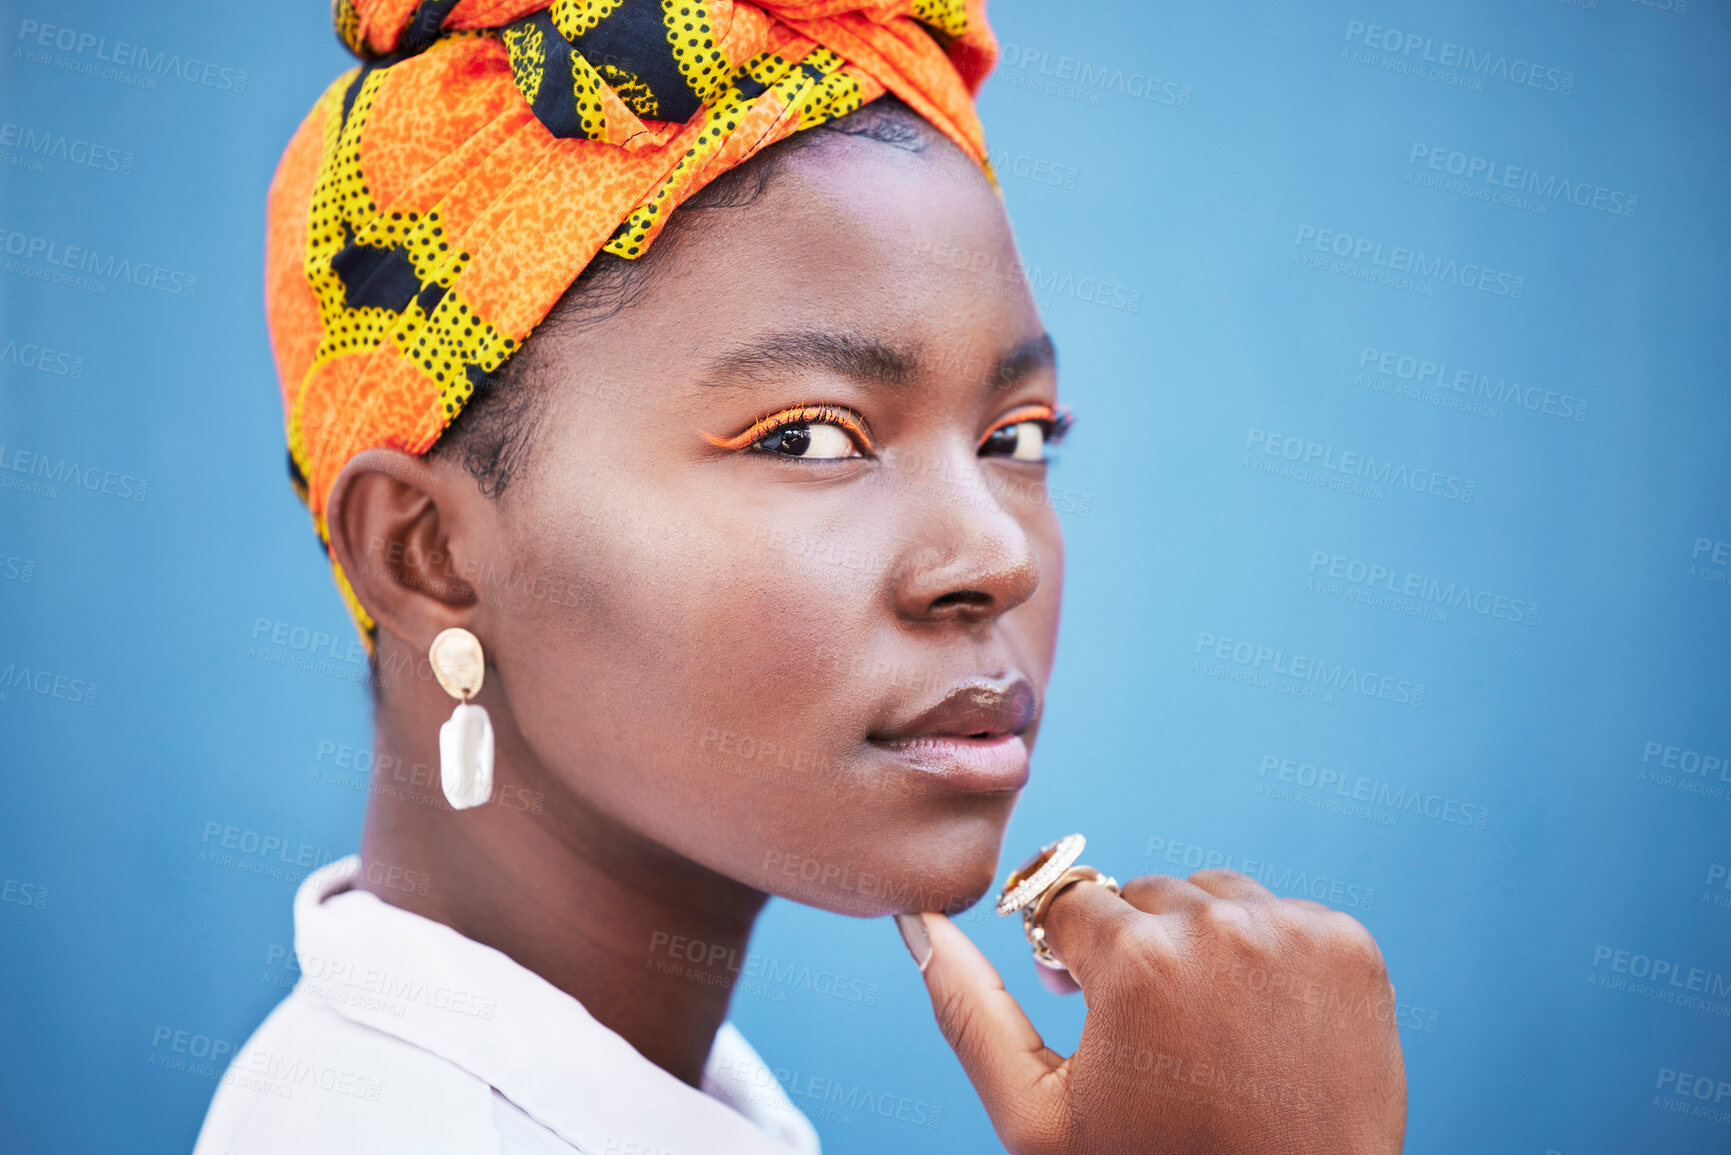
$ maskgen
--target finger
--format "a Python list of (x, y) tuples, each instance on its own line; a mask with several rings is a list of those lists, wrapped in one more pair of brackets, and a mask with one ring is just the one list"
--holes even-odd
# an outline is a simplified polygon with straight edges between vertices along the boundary
[(1215, 868), (1199, 871), (1191, 875), (1189, 881), (1197, 887), (1218, 898), (1242, 902), (1260, 902), (1275, 901), (1276, 895), (1250, 877), (1234, 870)]
[(1211, 900), (1210, 895), (1192, 882), (1169, 875), (1153, 874), (1133, 878), (1123, 887), (1121, 893), (1124, 900), (1137, 909), (1152, 914), (1183, 913), (1203, 908)]
[(904, 936), (918, 959), (920, 953), (913, 943), (921, 924), (931, 946), (923, 972), (938, 1024), (975, 1088), (1001, 1137), (1014, 1149), (1009, 1137), (1047, 1133), (1062, 1117), (1062, 1081), (1052, 1077), (1065, 1060), (1049, 1048), (1005, 987), (996, 969), (951, 920), (939, 913), (902, 916)]
[(1327, 913), (1332, 912), (1333, 908), (1329, 907), (1322, 903), (1313, 900), (1302, 898), (1288, 898), (1283, 901), (1292, 905), (1310, 910)]
[[(1124, 951), (1132, 947), (1132, 939), (1140, 933), (1154, 933), (1156, 920), (1104, 886), (1085, 881), (1069, 885), (1055, 897), (1043, 920), (1047, 943), (1082, 988), (1085, 996), (1099, 979), (1118, 967)], [(1137, 887), (1138, 894), (1168, 885), (1156, 882), (1150, 887)], [(1171, 879), (1180, 887), (1189, 886), (1180, 880)], [(1132, 880), (1133, 887), (1145, 880)]]

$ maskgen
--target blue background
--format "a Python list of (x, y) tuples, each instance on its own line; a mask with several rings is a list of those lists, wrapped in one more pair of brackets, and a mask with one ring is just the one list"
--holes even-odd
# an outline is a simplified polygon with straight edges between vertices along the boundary
[[(1731, 18), (1718, 3), (1584, 2), (1124, 3), (993, 3), (1006, 63), (981, 100), (994, 154), (1080, 420), (1051, 484), (1072, 493), (1066, 621), (1034, 778), (1009, 833), (1010, 856), (1074, 828), (1090, 835), (1089, 860), (1124, 877), (1232, 858), (1283, 893), (1314, 893), (1359, 916), (1380, 938), (1397, 987), (1410, 1090), (1411, 1152), (1725, 1152), (1731, 1129), (1658, 1085), (1665, 1069), (1731, 1081), (1731, 893), (1711, 869), (1731, 862), (1731, 775), (1684, 770), (1731, 754), (1731, 585), (1713, 544), (1731, 541), (1731, 407), (1726, 386)], [(157, 1065), (159, 1027), (240, 1043), (281, 995), (294, 881), (212, 864), (203, 834), (213, 821), (340, 855), (356, 846), (366, 786), (320, 780), (319, 743), (368, 744), (368, 703), (356, 662), (294, 669), (295, 650), (255, 638), (261, 620), (347, 640), (349, 626), (284, 471), (280, 409), (260, 304), (263, 196), (279, 151), (314, 98), (348, 62), (329, 31), (325, 5), (5, 1), (2, 120), (131, 156), (127, 172), (1, 149), (0, 446), (149, 483), (140, 501), (0, 471), (0, 717), (8, 804), (0, 810), (0, 1125), (8, 1152), (185, 1151), (215, 1082)], [(893, 930), (774, 903), (753, 949), (877, 984), (875, 1006), (836, 1001), (794, 984), (734, 1002), (736, 1020), (788, 1082), (816, 1077), (942, 1109), (935, 1129), (833, 1108), (818, 1122), (829, 1152), (996, 1150), (986, 1117), (932, 1023), (928, 1002)], [(29, 20), (217, 64), (211, 85), (161, 75), (154, 90), (66, 68), (92, 54), (22, 49)], [(194, 297), (114, 281), (103, 294), (39, 279), (46, 265), (14, 251), (34, 236), (198, 277)], [(964, 921), (1056, 1046), (1074, 1044), (1083, 1008), (1040, 992), (1009, 920)], [(1497, 204), (1481, 176), (1446, 185), (1450, 152), (1568, 181), (1573, 195)], [(1412, 597), (1369, 602), (1353, 561), (1491, 594), (1489, 614)], [(1406, 705), (1347, 687), (1306, 698), (1255, 647), (1386, 677)], [(1327, 485), (1346, 451), (1451, 478), (1456, 500), (1393, 482), (1364, 493)], [(1616, 951), (1710, 973), (1704, 1006), (1630, 988)], [(1402, 380), (1406, 356), (1516, 385), (1537, 410)], [(1453, 264), (1400, 285), (1372, 281), (1398, 245)], [(1491, 76), (1434, 65), (1447, 41), (1492, 59)], [(1305, 765), (1375, 782), (1357, 808)], [(1287, 437), (1323, 484), (1291, 475)], [(1461, 284), (1485, 267), (1504, 294)]]

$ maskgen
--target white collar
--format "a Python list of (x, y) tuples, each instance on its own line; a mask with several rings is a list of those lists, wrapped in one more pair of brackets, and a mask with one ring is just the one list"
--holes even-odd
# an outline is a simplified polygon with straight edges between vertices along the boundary
[(421, 1047), (480, 1078), (539, 1122), (582, 1150), (618, 1150), (628, 1140), (646, 1150), (741, 1155), (817, 1155), (817, 1135), (737, 1029), (724, 1023), (709, 1054), (700, 1092), (643, 1057), (628, 1041), (596, 1020), (578, 1001), (504, 954), (437, 922), (383, 902), (372, 893), (350, 888), (360, 869), (359, 856), (348, 856), (311, 873), (297, 890), (294, 906), (296, 955), (303, 973), (297, 990), (347, 1019)]

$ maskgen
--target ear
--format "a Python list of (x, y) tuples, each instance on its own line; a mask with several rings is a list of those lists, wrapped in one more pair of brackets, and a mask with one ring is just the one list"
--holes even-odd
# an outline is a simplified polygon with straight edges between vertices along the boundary
[(392, 634), (415, 650), (424, 650), (442, 629), (470, 624), (479, 606), (478, 589), (462, 576), (477, 574), (474, 561), (483, 554), (476, 536), (487, 531), (487, 501), (469, 475), (453, 464), (416, 457), (396, 450), (374, 448), (360, 453), (346, 464), (332, 490), (326, 512), (330, 546), (357, 597), (383, 633)]

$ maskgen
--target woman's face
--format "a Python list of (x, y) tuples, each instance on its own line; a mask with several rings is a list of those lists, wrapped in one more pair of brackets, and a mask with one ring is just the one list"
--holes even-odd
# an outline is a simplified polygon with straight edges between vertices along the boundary
[(525, 595), (491, 599), (483, 582), (474, 628), (487, 647), (500, 700), (556, 792), (696, 862), (765, 891), (850, 914), (963, 907), (991, 886), (1002, 834), (1026, 772), (1054, 652), (1063, 566), (1060, 527), (1044, 497), (1041, 441), (1058, 401), (1050, 346), (1022, 276), (1001, 202), (972, 164), (943, 141), (916, 155), (873, 140), (829, 136), (787, 158), (754, 203), (676, 218), (636, 299), (608, 321), (539, 337), (547, 405), (526, 464), (497, 505), (497, 536)]

